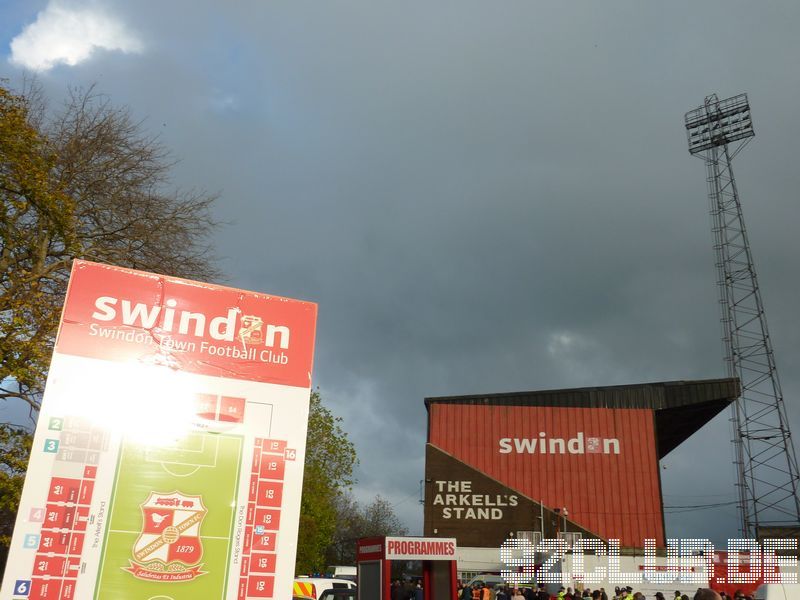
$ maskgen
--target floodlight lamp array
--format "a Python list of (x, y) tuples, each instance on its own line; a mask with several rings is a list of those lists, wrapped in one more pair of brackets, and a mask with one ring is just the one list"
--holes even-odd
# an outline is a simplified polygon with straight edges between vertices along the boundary
[(685, 122), (690, 153), (695, 154), (714, 147), (719, 147), (740, 140), (754, 136), (754, 133), (747, 94), (741, 94), (721, 101), (714, 95), (707, 97), (703, 106), (686, 113)]

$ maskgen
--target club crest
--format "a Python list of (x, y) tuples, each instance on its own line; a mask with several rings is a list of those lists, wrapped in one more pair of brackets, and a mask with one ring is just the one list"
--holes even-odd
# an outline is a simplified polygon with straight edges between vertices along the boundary
[(140, 579), (163, 582), (191, 581), (206, 572), (201, 570), (203, 551), (200, 535), (200, 528), (207, 511), (200, 496), (189, 496), (177, 491), (168, 493), (151, 492), (146, 501), (140, 505), (142, 513), (142, 530), (133, 547), (130, 566), (122, 568)]

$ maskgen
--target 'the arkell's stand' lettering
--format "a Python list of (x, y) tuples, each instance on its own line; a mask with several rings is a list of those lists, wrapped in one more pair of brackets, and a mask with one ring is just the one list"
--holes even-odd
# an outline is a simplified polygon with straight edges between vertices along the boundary
[(584, 442), (584, 432), (578, 432), (576, 437), (566, 440), (562, 438), (547, 438), (546, 432), (540, 432), (538, 438), (503, 438), (498, 441), (500, 455), (513, 453), (522, 454), (583, 454), (587, 453), (594, 454), (620, 454), (620, 444), (618, 439), (611, 438), (588, 437)]
[(442, 519), (488, 520), (501, 520), (504, 516), (503, 507), (518, 507), (518, 496), (513, 494), (495, 494), (473, 493), (471, 481), (445, 481), (437, 480), (435, 484), (437, 492), (431, 505), (442, 506)]
[[(231, 307), (225, 316), (215, 316), (209, 319), (203, 313), (184, 310), (176, 311), (177, 301), (173, 299), (167, 299), (164, 306), (149, 306), (143, 303), (132, 304), (131, 301), (108, 296), (101, 296), (96, 299), (94, 305), (97, 310), (92, 313), (92, 319), (107, 322), (117, 318), (117, 306), (119, 302), (122, 324), (149, 329), (155, 327), (160, 314), (163, 320), (158, 327), (165, 332), (174, 332), (177, 318), (177, 333), (183, 335), (191, 335), (203, 338), (206, 334), (206, 324), (208, 319), (208, 334), (212, 339), (230, 342), (234, 341), (239, 311)], [(289, 349), (290, 331), (287, 326), (267, 324), (263, 340), (265, 346)]]

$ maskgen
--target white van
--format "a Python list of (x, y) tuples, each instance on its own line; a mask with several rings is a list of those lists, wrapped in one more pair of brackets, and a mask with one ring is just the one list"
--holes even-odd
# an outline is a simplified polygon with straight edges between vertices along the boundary
[(333, 565), (332, 566), (328, 566), (326, 572), (334, 578), (346, 579), (355, 582), (357, 579), (357, 567), (353, 566)]
[(470, 587), (476, 583), (484, 584), (485, 582), (491, 589), (499, 585), (507, 585), (507, 581), (499, 575), (491, 574), (478, 574), (467, 582), (467, 587)]
[(800, 600), (800, 584), (763, 584), (756, 589), (753, 596), (755, 600)]

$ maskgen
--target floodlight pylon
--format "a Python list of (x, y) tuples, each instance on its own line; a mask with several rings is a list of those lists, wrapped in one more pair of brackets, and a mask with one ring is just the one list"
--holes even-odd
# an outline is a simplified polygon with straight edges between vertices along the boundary
[(703, 158), (706, 166), (709, 209), (711, 213), (725, 359), (729, 376), (740, 379), (741, 395), (732, 406), (734, 458), (738, 476), (737, 487), (741, 535), (746, 538), (761, 538), (765, 530), (800, 525), (800, 476), (754, 263), (731, 161), (754, 136), (749, 102), (745, 93), (721, 101), (715, 94), (705, 98), (704, 105), (685, 114), (685, 124), (690, 154)]

